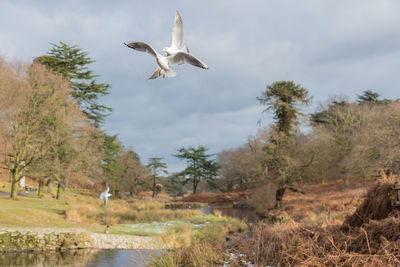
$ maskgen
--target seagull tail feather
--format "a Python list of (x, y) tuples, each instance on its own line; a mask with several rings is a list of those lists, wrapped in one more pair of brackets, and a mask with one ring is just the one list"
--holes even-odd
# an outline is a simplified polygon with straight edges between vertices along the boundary
[(166, 76), (169, 77), (175, 77), (176, 75), (176, 73), (170, 69), (169, 69), (165, 71)]

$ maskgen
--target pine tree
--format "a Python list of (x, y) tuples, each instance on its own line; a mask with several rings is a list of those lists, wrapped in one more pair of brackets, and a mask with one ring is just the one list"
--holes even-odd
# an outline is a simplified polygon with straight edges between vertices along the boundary
[[(267, 107), (263, 112), (272, 110), (274, 114), (275, 124), (270, 134), (269, 141), (264, 148), (265, 153), (263, 167), (268, 170), (269, 178), (275, 181), (278, 187), (276, 194), (276, 207), (280, 207), (286, 188), (297, 192), (298, 190), (289, 186), (298, 175), (298, 169), (302, 169), (302, 166), (299, 167), (295, 155), (292, 155), (294, 150), (294, 140), (299, 122), (299, 116), (303, 115), (300, 110), (299, 105), (306, 105), (310, 103), (311, 99), (308, 95), (308, 90), (297, 84), (291, 81), (279, 81), (267, 86), (266, 90), (262, 92), (262, 96), (257, 98), (261, 105)], [(311, 158), (310, 165), (313, 158)]]
[(98, 128), (104, 121), (104, 119), (112, 109), (98, 103), (100, 96), (108, 95), (111, 85), (107, 83), (98, 83), (95, 78), (100, 77), (94, 74), (87, 66), (95, 61), (90, 58), (87, 52), (83, 51), (77, 45), (71, 46), (59, 41), (59, 44), (52, 44), (52, 47), (47, 54), (36, 58), (35, 61), (39, 62), (47, 66), (50, 70), (63, 75), (66, 79), (70, 81), (73, 90), (71, 94), (78, 102), (90, 121)]
[(157, 188), (157, 184), (156, 182), (159, 178), (158, 174), (160, 170), (166, 174), (167, 173), (166, 168), (167, 170), (167, 165), (161, 161), (164, 158), (160, 158), (154, 157), (149, 159), (149, 163), (147, 166), (150, 170), (152, 173), (153, 183), (152, 188), (153, 192), (152, 197), (154, 198), (156, 195)]
[(263, 112), (271, 110), (274, 112), (274, 118), (276, 121), (275, 125), (278, 132), (282, 132), (289, 136), (293, 134), (293, 130), (298, 123), (298, 117), (302, 115), (301, 111), (299, 109), (298, 105), (309, 104), (311, 100), (308, 96), (308, 91), (299, 84), (296, 84), (291, 81), (279, 81), (267, 86), (266, 90), (263, 92), (261, 97), (257, 97), (257, 100), (266, 108)]
[(193, 185), (193, 194), (196, 194), (197, 188), (201, 180), (206, 180), (210, 186), (215, 187), (214, 179), (217, 175), (220, 167), (213, 159), (209, 159), (212, 155), (206, 155), (207, 148), (203, 146), (200, 146), (197, 148), (190, 147), (188, 148), (181, 147), (183, 148), (178, 149), (179, 154), (173, 155), (176, 157), (187, 161), (187, 165), (186, 169), (179, 174), (187, 179), (187, 181), (191, 181)]

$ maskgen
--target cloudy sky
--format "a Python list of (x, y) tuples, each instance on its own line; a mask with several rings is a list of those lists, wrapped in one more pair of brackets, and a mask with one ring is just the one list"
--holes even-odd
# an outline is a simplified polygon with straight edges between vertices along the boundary
[[(237, 146), (245, 142), (247, 136), (256, 134), (262, 109), (256, 100), (267, 85), (280, 80), (292, 80), (308, 89), (314, 99), (309, 111), (314, 111), (319, 102), (323, 102), (330, 96), (341, 94), (352, 98), (368, 89), (378, 92), (385, 98), (399, 98), (400, 28), (400, 0), (304, 0), (270, 0), (238, 1), (234, 0), (170, 1), (10, 1), (0, 1), (0, 55), (9, 60), (31, 61), (34, 57), (45, 54), (53, 43), (60, 41), (81, 47), (96, 61), (91, 67), (101, 80), (112, 84), (111, 95), (102, 98), (102, 103), (113, 108), (113, 113), (107, 119), (104, 127), (108, 134), (117, 134), (125, 146), (132, 147), (146, 164), (149, 157), (163, 157), (172, 172), (183, 167), (181, 162), (172, 156), (179, 147), (205, 145), (214, 153)], [(188, 46), (191, 52), (209, 65), (210, 69), (205, 70), (188, 65), (174, 67), (177, 77), (147, 81), (156, 68), (155, 60), (148, 55), (128, 49), (122, 43), (131, 40), (146, 41), (159, 51), (170, 44), (175, 9), (181, 13), (184, 26), (184, 45)], [(264, 126), (271, 121), (271, 116), (265, 115), (263, 121)]]

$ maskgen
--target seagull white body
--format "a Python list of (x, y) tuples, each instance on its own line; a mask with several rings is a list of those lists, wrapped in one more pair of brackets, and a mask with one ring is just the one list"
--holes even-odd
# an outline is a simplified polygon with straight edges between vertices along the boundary
[(153, 74), (149, 79), (153, 79), (157, 78), (162, 75), (165, 79), (165, 76), (172, 77), (176, 76), (176, 73), (169, 67), (176, 65), (180, 65), (186, 63), (191, 64), (191, 65), (205, 69), (208, 69), (208, 66), (206, 64), (189, 53), (182, 51), (176, 53), (168, 56), (163, 56), (157, 53), (151, 46), (144, 42), (130, 41), (132, 42), (125, 43), (126, 46), (133, 49), (138, 51), (145, 52), (155, 57), (158, 67)]
[(105, 207), (107, 207), (108, 198), (111, 196), (112, 196), (112, 195), (108, 193), (110, 189), (109, 188), (108, 186), (107, 189), (103, 192), (100, 194), (100, 200), (101, 198), (104, 202)]
[(172, 35), (171, 43), (170, 47), (166, 47), (162, 50), (168, 54), (166, 55), (172, 55), (179, 52), (184, 52), (189, 53), (189, 49), (185, 46), (182, 47), (183, 35), (183, 26), (182, 19), (178, 11), (176, 11), (173, 28)]

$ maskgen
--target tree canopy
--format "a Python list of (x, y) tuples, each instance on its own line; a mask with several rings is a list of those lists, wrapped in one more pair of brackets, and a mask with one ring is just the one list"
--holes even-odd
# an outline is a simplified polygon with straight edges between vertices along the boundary
[(308, 95), (308, 91), (299, 84), (296, 84), (291, 81), (279, 81), (274, 83), (271, 85), (267, 85), (266, 90), (262, 92), (261, 97), (257, 97), (257, 99), (262, 105), (266, 107), (263, 112), (271, 110), (273, 111), (277, 129), (279, 132), (283, 132), (288, 135), (293, 134), (294, 127), (298, 124), (298, 116), (302, 114), (298, 106), (304, 104), (310, 104), (311, 99)]
[(57, 73), (59, 73), (71, 83), (72, 90), (71, 94), (78, 102), (90, 121), (98, 128), (104, 121), (104, 119), (112, 109), (99, 103), (100, 96), (108, 95), (111, 85), (107, 83), (97, 83), (96, 78), (100, 76), (94, 74), (87, 66), (96, 61), (88, 57), (88, 53), (84, 51), (76, 45), (71, 46), (59, 41), (59, 44), (52, 44), (52, 48), (48, 51), (47, 55), (39, 56), (34, 60), (47, 66), (51, 70)]
[(187, 167), (179, 174), (186, 178), (187, 182), (191, 180), (193, 187), (193, 194), (195, 194), (198, 186), (201, 180), (207, 181), (211, 186), (215, 186), (214, 179), (217, 175), (220, 167), (215, 160), (209, 158), (213, 155), (206, 155), (207, 148), (203, 146), (199, 146), (198, 148), (191, 147), (185, 148), (183, 147), (177, 150), (179, 153), (173, 156), (187, 161)]

